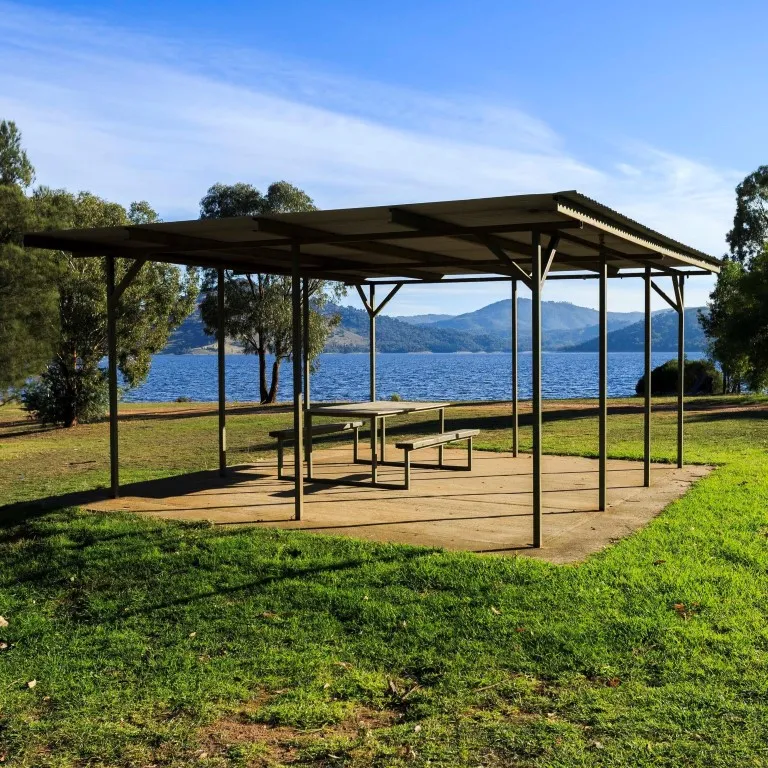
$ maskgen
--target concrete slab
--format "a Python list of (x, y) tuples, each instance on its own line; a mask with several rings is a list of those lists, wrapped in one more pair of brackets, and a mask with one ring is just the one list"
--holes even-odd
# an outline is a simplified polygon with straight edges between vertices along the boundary
[[(293, 488), (291, 480), (278, 480), (274, 462), (232, 467), (226, 479), (210, 471), (123, 487), (123, 497), (89, 504), (93, 510), (124, 510), (168, 519), (207, 520), (220, 525), (259, 525), (306, 530), (318, 534), (337, 535), (466, 551), (538, 557), (557, 563), (578, 562), (643, 526), (712, 469), (710, 467), (653, 465), (651, 489), (642, 487), (642, 462), (608, 460), (608, 510), (597, 511), (598, 460), (579, 457), (551, 456), (543, 457), (543, 549), (531, 548), (532, 506), (531, 459), (527, 454), (514, 458), (508, 453), (475, 452), (472, 472), (413, 468), (411, 490), (312, 483), (306, 485), (304, 519), (293, 521)], [(315, 477), (369, 479), (369, 467), (352, 463), (349, 447), (314, 451)], [(379, 482), (403, 484), (403, 472), (401, 467), (385, 466), (379, 468)], [(466, 461), (466, 450), (445, 449), (446, 463), (461, 467)], [(417, 453), (419, 462), (437, 462), (437, 450)]]

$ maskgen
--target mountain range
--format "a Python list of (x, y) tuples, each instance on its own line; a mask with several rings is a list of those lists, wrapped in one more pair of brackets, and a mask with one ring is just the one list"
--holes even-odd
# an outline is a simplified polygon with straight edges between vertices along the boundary
[[(377, 347), (380, 352), (486, 352), (511, 351), (511, 298), (487, 305), (476, 311), (455, 316), (440, 314), (432, 314), (403, 317), (380, 315), (376, 323)], [(565, 302), (543, 302), (542, 307), (542, 343), (545, 350), (582, 352), (598, 350), (599, 311)], [(330, 305), (326, 311), (339, 314), (340, 322), (326, 345), (326, 352), (364, 352), (368, 350), (369, 318), (364, 310), (348, 306)], [(615, 351), (642, 351), (644, 342), (644, 321), (642, 312), (608, 312), (608, 347)], [(164, 352), (170, 354), (203, 353), (215, 351), (215, 340), (204, 333), (200, 317), (197, 311), (176, 330)], [(653, 318), (653, 348), (658, 351), (675, 351), (677, 346), (677, 315), (672, 309), (655, 312)], [(518, 298), (518, 342), (520, 351), (529, 351), (531, 347), (531, 300)], [(698, 308), (691, 308), (686, 311), (686, 350), (704, 349), (705, 339), (698, 320)], [(228, 344), (228, 352), (239, 352), (238, 346)]]

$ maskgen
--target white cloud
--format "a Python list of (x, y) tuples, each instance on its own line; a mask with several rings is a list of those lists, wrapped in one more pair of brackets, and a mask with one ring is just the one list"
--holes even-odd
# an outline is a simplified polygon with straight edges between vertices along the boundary
[[(740, 176), (639, 144), (605, 147), (605, 162), (598, 167), (582, 161), (559, 130), (507, 103), (480, 103), (468, 95), (440, 98), (397, 87), (326, 75), (291, 61), (274, 62), (257, 51), (232, 51), (212, 42), (189, 53), (182, 42), (106, 27), (90, 20), (0, 3), (0, 115), (18, 121), (41, 183), (91, 191), (124, 203), (146, 197), (167, 218), (196, 217), (199, 198), (213, 182), (247, 180), (261, 186), (282, 177), (308, 189), (321, 207), (407, 202), (575, 188), (667, 234), (717, 255), (722, 251), (732, 209), (732, 190)], [(402, 292), (390, 309), (394, 313), (472, 309), (507, 295), (508, 285), (414, 288)], [(595, 305), (597, 292), (589, 282), (548, 285), (546, 297)], [(621, 282), (611, 289), (621, 305), (636, 309), (641, 300), (637, 289)], [(689, 303), (701, 303), (712, 281), (690, 281)]]

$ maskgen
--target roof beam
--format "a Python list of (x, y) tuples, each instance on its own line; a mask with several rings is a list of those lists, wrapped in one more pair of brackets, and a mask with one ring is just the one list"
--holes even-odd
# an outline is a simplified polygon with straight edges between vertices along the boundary
[[(380, 242), (371, 242), (367, 243), (346, 243), (338, 247), (356, 251), (388, 256), (418, 263), (422, 266), (428, 266), (434, 263), (453, 263), (459, 265), (464, 263), (463, 259), (435, 253), (402, 247)], [(255, 220), (259, 230), (282, 235), (299, 240), (304, 237), (323, 236), (329, 233), (316, 229), (294, 224), (280, 220), (259, 217)]]

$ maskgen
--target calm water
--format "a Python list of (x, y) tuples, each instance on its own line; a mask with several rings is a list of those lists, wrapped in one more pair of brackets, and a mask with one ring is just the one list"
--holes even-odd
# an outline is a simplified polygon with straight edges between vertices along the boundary
[[(395, 393), (408, 400), (502, 400), (511, 398), (511, 355), (507, 353), (473, 354), (436, 354), (384, 353), (377, 356), (377, 396), (383, 400)], [(125, 394), (125, 401), (168, 401), (183, 396), (196, 400), (213, 401), (217, 399), (217, 359), (215, 355), (159, 355), (154, 357), (149, 379), (140, 387)], [(368, 355), (364, 353), (347, 354), (328, 353), (320, 355), (318, 371), (311, 378), (312, 400), (368, 400)], [(555, 399), (597, 396), (598, 353), (545, 352), (542, 357), (544, 397)], [(256, 357), (248, 355), (228, 355), (226, 361), (226, 398), (231, 401), (258, 401), (258, 366)], [(609, 395), (615, 397), (632, 395), (637, 381), (643, 371), (643, 354), (634, 352), (614, 352), (609, 354)], [(519, 396), (526, 400), (531, 394), (531, 354), (524, 353), (519, 358)], [(286, 401), (292, 399), (291, 363), (284, 363), (281, 369), (279, 400)], [(654, 367), (674, 357), (671, 352), (653, 354)]]

